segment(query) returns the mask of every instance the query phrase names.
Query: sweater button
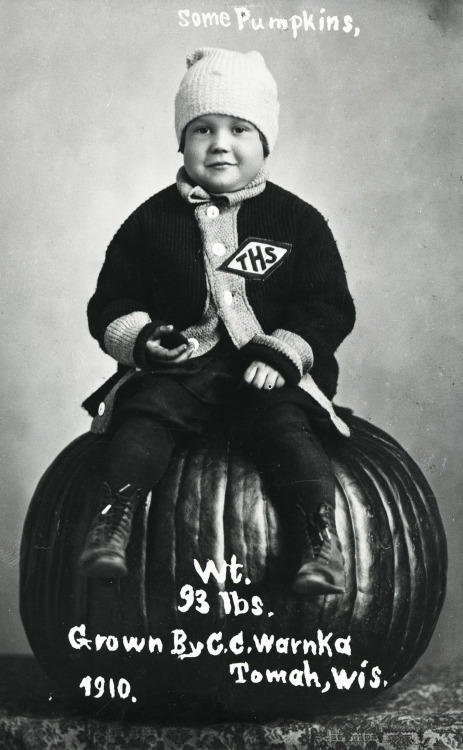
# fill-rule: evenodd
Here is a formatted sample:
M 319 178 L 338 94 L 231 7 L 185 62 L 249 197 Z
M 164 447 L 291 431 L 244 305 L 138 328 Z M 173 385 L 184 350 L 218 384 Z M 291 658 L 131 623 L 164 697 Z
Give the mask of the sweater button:
M 219 210 L 217 206 L 213 205 L 212 205 L 207 208 L 206 213 L 209 218 L 216 218 L 219 214 Z
M 105 411 L 105 403 L 103 402 L 102 401 L 99 405 L 98 410 L 98 414 L 99 416 L 103 416 Z
M 195 338 L 189 338 L 188 341 L 189 343 L 192 347 L 193 351 L 197 351 L 199 347 L 199 341 Z
M 227 306 L 229 306 L 233 305 L 233 297 L 232 293 L 228 290 L 227 289 L 224 293 L 224 301 Z
M 212 248 L 212 252 L 217 256 L 223 256 L 226 252 L 226 248 L 224 244 L 219 242 L 213 244 Z

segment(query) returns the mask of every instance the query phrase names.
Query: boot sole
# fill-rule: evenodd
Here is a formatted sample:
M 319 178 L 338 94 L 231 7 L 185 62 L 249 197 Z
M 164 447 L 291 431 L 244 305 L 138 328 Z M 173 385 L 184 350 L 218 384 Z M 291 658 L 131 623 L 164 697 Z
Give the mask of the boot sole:
M 113 556 L 108 556 L 100 555 L 100 556 L 81 562 L 79 566 L 83 575 L 88 577 L 109 578 L 118 578 L 126 576 L 128 571 L 125 563 L 123 559 L 115 560 Z
M 322 577 L 313 576 L 307 577 L 302 575 L 299 579 L 297 576 L 292 585 L 291 589 L 293 593 L 307 595 L 343 594 L 345 590 L 344 586 L 331 583 Z

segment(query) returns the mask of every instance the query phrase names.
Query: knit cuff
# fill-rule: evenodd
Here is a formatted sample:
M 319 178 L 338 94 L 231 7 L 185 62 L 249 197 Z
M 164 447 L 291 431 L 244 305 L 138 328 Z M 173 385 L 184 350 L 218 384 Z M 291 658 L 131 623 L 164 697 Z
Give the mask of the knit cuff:
M 259 359 L 278 371 L 289 385 L 297 385 L 304 373 L 309 371 L 313 364 L 313 353 L 309 344 L 297 334 L 283 329 L 276 329 L 271 335 L 259 334 L 253 337 L 249 343 L 243 347 L 242 351 L 247 359 Z
M 289 385 L 297 385 L 301 377 L 301 368 L 300 363 L 295 362 L 282 351 L 283 347 L 278 346 L 277 341 L 263 334 L 258 334 L 247 344 L 240 350 L 248 364 L 253 360 L 259 360 L 269 365 L 279 372 Z
M 133 357 L 135 365 L 143 369 L 150 369 L 152 366 L 147 356 L 146 345 L 148 341 L 153 335 L 156 329 L 160 326 L 166 324 L 160 321 L 153 321 L 150 322 L 142 328 L 137 337 L 133 349 Z
M 105 306 L 103 310 L 98 315 L 99 322 L 98 326 L 98 330 L 100 338 L 103 339 L 107 328 L 110 324 L 118 319 L 136 312 L 142 312 L 148 314 L 147 308 L 138 300 L 131 298 L 120 298 L 122 299 L 113 300 Z M 92 301 L 90 300 L 89 308 Z
M 314 355 L 311 347 L 304 338 L 293 332 L 285 329 L 277 329 L 272 333 L 272 337 L 276 339 L 284 345 L 286 345 L 295 351 L 295 352 L 300 358 L 302 366 L 302 375 L 310 371 L 314 362 Z
M 135 362 L 133 353 L 135 344 L 138 336 L 145 326 L 151 322 L 150 316 L 145 312 L 137 311 L 118 318 L 110 323 L 106 329 L 104 336 L 104 350 L 117 361 L 122 364 L 130 366 L 134 366 Z

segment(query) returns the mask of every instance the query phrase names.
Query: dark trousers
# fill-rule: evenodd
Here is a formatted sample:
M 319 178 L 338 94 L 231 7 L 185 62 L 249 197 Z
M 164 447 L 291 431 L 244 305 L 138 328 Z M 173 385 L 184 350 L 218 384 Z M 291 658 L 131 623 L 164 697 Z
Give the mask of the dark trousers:
M 177 379 L 148 373 L 133 383 L 116 405 L 103 471 L 103 478 L 115 491 L 129 484 L 147 494 L 165 472 L 175 446 L 193 435 L 202 433 L 213 420 L 231 420 L 234 440 L 253 460 L 261 473 L 273 499 L 288 510 L 298 506 L 306 514 L 314 512 L 324 503 L 335 506 L 335 481 L 332 467 L 323 447 L 323 441 L 330 429 L 330 420 L 325 410 L 299 388 L 292 387 L 263 391 L 241 384 L 241 375 L 220 368 L 208 379 L 207 373 L 193 381 Z

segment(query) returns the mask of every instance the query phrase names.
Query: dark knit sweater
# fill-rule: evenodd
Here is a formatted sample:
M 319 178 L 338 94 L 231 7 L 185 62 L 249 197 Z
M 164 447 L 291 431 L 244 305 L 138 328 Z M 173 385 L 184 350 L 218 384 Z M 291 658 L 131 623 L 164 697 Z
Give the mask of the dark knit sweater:
M 334 352 L 352 329 L 355 318 L 354 307 L 337 247 L 327 223 L 318 211 L 296 196 L 268 181 L 262 194 L 242 202 L 237 217 L 238 247 L 251 238 L 259 238 L 263 244 L 280 245 L 290 248 L 283 260 L 264 279 L 257 276 L 246 278 L 246 296 L 265 335 L 282 328 L 306 340 L 312 349 L 314 359 L 310 375 L 329 400 L 335 395 L 338 371 Z M 109 245 L 96 290 L 88 305 L 89 330 L 105 350 L 104 333 L 113 321 L 136 311 L 147 312 L 152 322 L 139 334 L 134 350 L 135 365 L 146 368 L 145 343 L 155 325 L 164 322 L 183 330 L 199 322 L 205 306 L 207 290 L 201 237 L 193 206 L 181 197 L 175 184 L 148 199 L 125 221 Z M 253 358 L 266 361 L 281 372 L 288 382 L 297 383 L 300 377 L 287 357 L 264 344 L 251 342 L 242 347 L 243 366 Z M 220 208 L 221 198 L 213 201 Z

